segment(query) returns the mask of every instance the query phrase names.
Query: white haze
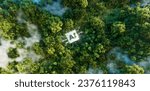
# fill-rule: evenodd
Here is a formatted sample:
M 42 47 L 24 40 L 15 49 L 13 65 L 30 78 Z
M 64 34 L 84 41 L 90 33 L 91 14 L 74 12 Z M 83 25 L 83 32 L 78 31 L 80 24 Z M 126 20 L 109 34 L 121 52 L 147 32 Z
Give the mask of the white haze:
M 12 41 L 8 40 L 1 39 L 0 52 L 0 67 L 6 67 L 8 63 L 13 61 L 14 60 L 18 61 L 19 62 L 23 61 L 25 58 L 30 58 L 34 61 L 36 61 L 40 59 L 41 57 L 41 56 L 36 54 L 31 48 L 33 44 L 40 41 L 40 33 L 39 35 L 38 31 L 34 31 L 34 33 L 32 30 L 32 36 L 28 38 L 23 38 L 26 40 L 24 40 L 21 38 L 18 39 L 17 42 L 21 42 L 19 41 L 23 42 L 21 41 L 25 42 L 24 48 L 17 48 L 17 50 L 20 56 L 15 59 L 12 59 L 8 57 L 7 52 L 8 54 L 8 49 L 11 48 L 16 48 L 16 45 L 15 44 L 11 44 L 11 42 Z M 29 48 L 29 50 L 26 49 Z M 33 25 L 32 23 L 31 25 Z M 31 30 L 30 31 L 31 33 Z
M 38 27 L 36 25 L 28 23 L 29 22 L 25 21 L 26 20 L 22 18 L 23 14 L 22 10 L 21 12 L 20 10 L 18 13 L 17 19 L 19 24 L 20 23 L 26 23 L 28 32 L 30 33 L 31 37 L 28 38 L 26 37 L 21 38 L 21 37 L 16 40 L 15 43 L 19 43 L 21 42 L 25 43 L 24 47 L 22 48 L 17 48 L 17 50 L 20 56 L 15 59 L 12 59 L 8 57 L 7 52 L 8 54 L 8 49 L 11 48 L 16 48 L 16 44 L 11 44 L 11 40 L 6 40 L 2 38 L 0 40 L 1 45 L 0 46 L 0 67 L 5 67 L 7 66 L 9 62 L 11 62 L 15 60 L 19 62 L 23 61 L 26 58 L 30 58 L 34 61 L 36 61 L 40 59 L 41 57 L 41 56 L 36 54 L 32 49 L 33 48 L 31 48 L 33 44 L 39 42 L 41 38 L 41 37 L 38 31 Z
M 36 54 L 32 49 L 33 48 L 31 48 L 33 44 L 39 42 L 41 38 L 40 34 L 39 34 L 37 26 L 33 24 L 27 23 L 27 28 L 31 36 L 32 37 L 27 38 L 26 36 L 24 39 L 20 38 L 17 40 L 20 42 L 24 42 L 25 43 L 24 47 L 26 48 L 18 49 L 18 51 L 20 55 L 21 56 L 17 58 L 16 61 L 21 61 L 26 58 L 27 58 L 27 57 L 32 59 L 34 61 L 38 60 L 42 57 L 41 56 Z M 29 48 L 29 50 L 26 49 Z
M 107 66 L 109 73 L 114 74 L 120 73 L 119 69 L 117 69 L 117 64 L 112 62 L 109 62 L 107 65 Z
M 22 61 L 26 58 L 30 58 L 34 61 L 38 60 L 42 57 L 41 56 L 36 54 L 32 49 L 33 48 L 31 48 L 33 44 L 39 42 L 41 38 L 40 33 L 39 35 L 38 29 L 36 25 L 27 23 L 27 28 L 31 36 L 32 37 L 26 38 L 28 37 L 23 38 L 19 38 L 18 41 L 20 42 L 24 42 L 25 43 L 24 48 L 21 49 L 17 49 L 20 55 L 16 60 L 17 61 Z M 29 48 L 29 50 L 26 49 Z
M 115 55 L 116 59 L 117 60 L 122 61 L 127 64 L 129 65 L 133 65 L 134 63 L 128 56 L 128 54 L 126 54 L 122 53 L 120 48 L 116 47 L 117 48 L 112 49 L 109 54 L 109 55 L 113 55 L 111 54 Z
M 117 61 L 121 61 L 128 65 L 131 65 L 136 64 L 143 68 L 145 71 L 145 73 L 149 74 L 150 72 L 150 57 L 145 58 L 145 60 L 141 62 L 135 62 L 130 59 L 128 55 L 128 54 L 123 53 L 121 49 L 117 47 L 115 48 L 114 48 L 109 52 L 108 57 L 108 62 L 107 67 L 109 71 L 109 73 L 119 73 L 119 69 L 117 69 L 118 66 Z M 114 55 L 115 57 L 115 59 L 110 59 L 110 55 Z
M 26 47 L 31 47 L 34 43 L 39 42 L 41 38 L 40 34 L 38 33 L 38 29 L 36 25 L 27 23 L 27 27 L 29 32 L 31 36 L 30 38 L 25 38 L 25 43 L 26 43 L 25 47 L 28 48 Z
M 17 15 L 17 19 L 18 23 L 26 23 L 26 21 L 27 20 L 23 19 L 23 15 L 24 15 L 22 11 L 20 9 Z
M 52 4 L 47 4 L 47 5 L 43 7 L 43 9 L 49 11 L 50 13 L 54 15 L 61 16 L 66 12 L 67 8 L 63 7 L 61 4 L 61 0 L 52 0 Z M 41 0 L 31 0 L 34 2 L 32 3 L 39 4 L 40 4 Z
M 120 61 L 128 65 L 132 65 L 135 63 L 131 60 L 130 59 L 127 54 L 122 53 L 121 49 L 119 47 L 115 47 L 117 48 L 114 48 L 109 52 L 107 58 L 108 56 L 108 61 L 107 68 L 109 72 L 109 73 L 113 74 L 117 74 L 121 72 L 120 71 L 118 68 L 118 63 L 117 65 L 118 61 Z M 115 57 L 112 59 L 111 56 Z
M 141 0 L 140 2 L 142 7 L 143 7 L 150 4 L 150 0 Z M 131 4 L 130 7 L 135 8 L 138 6 L 135 4 Z
M 39 4 L 41 0 L 32 0 L 33 2 L 34 3 Z
M 25 58 L 31 58 L 33 60 L 31 61 L 36 61 L 40 59 L 41 57 L 41 56 L 36 54 L 33 50 L 19 49 L 17 49 L 20 55 L 17 59 L 16 57 L 16 61 L 19 62 L 23 61 Z
M 87 74 L 103 74 L 103 71 L 101 69 L 95 68 L 96 69 L 92 68 L 89 68 L 87 72 Z
M 8 50 L 8 48 L 11 48 L 9 47 L 14 48 L 15 48 L 15 45 L 10 43 L 12 42 L 11 41 L 5 40 L 1 38 L 0 41 L 1 45 L 0 46 L 0 67 L 6 67 L 10 60 L 11 62 L 11 60 L 8 56 L 7 54 Z
M 149 4 L 150 4 L 150 0 L 142 0 L 141 5 L 141 6 L 145 6 Z
M 67 8 L 65 8 L 60 4 L 61 2 L 61 0 L 55 0 L 57 1 L 53 1 L 52 4 L 48 4 L 43 8 L 46 10 L 55 15 L 61 16 L 66 12 Z
M 136 64 L 142 67 L 143 67 L 143 68 L 147 74 L 150 73 L 150 57 L 148 57 L 144 60 L 146 61 L 139 62 L 135 62 L 130 59 L 128 55 L 129 54 L 123 53 L 124 52 L 120 49 L 122 48 L 116 47 L 112 49 L 108 54 L 107 59 L 108 57 L 108 62 L 106 66 L 109 72 L 109 73 L 114 74 L 120 73 L 120 69 L 118 69 L 118 65 L 119 61 L 125 63 L 126 65 L 130 65 L 133 66 L 131 65 Z M 91 68 L 89 68 L 87 72 L 89 74 L 99 74 L 97 73 L 101 74 L 104 72 L 100 69 L 96 68 L 97 69 Z M 111 57 L 113 54 L 113 60 Z
M 146 61 L 138 62 L 137 64 L 145 69 L 145 73 L 150 74 L 150 57 L 148 57 L 144 60 Z

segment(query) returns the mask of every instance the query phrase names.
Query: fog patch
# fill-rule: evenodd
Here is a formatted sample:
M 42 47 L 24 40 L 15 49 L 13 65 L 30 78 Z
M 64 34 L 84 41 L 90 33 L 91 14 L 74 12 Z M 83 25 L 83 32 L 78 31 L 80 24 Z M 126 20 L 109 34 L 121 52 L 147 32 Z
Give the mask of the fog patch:
M 109 56 L 112 55 L 114 55 L 116 60 L 118 60 L 124 62 L 124 63 L 129 65 L 133 65 L 135 63 L 129 58 L 128 54 L 122 53 L 122 50 L 120 48 L 116 47 L 117 48 L 112 49 L 109 54 Z
M 110 52 L 109 52 L 107 57 L 108 59 L 107 68 L 109 72 L 109 73 L 113 74 L 117 74 L 120 73 L 120 69 L 118 69 L 118 63 L 121 62 L 122 62 L 128 65 L 133 65 L 134 63 L 129 57 L 127 54 L 123 53 L 123 51 L 118 47 L 113 48 Z
M 1 38 L 0 41 L 1 45 L 0 46 L 0 67 L 6 67 L 7 65 L 11 60 L 8 56 L 7 53 L 9 48 L 12 47 L 10 48 L 15 48 L 15 45 L 10 42 L 12 41 L 6 40 L 5 40 Z
M 11 62 L 14 61 L 14 60 L 18 62 L 24 61 L 25 58 L 30 58 L 34 61 L 38 61 L 41 57 L 42 59 L 41 55 L 37 55 L 32 49 L 33 48 L 31 48 L 33 44 L 39 42 L 40 40 L 40 33 L 39 35 L 38 31 L 32 31 L 30 30 L 35 29 L 35 25 L 34 27 L 32 23 L 31 25 L 28 25 L 31 27 L 28 27 L 31 34 L 31 37 L 27 38 L 17 38 L 19 39 L 15 41 L 16 44 L 12 44 L 11 42 L 13 41 L 9 40 L 5 40 L 1 38 L 0 41 L 0 45 L 1 43 L 0 48 L 0 67 L 6 67 L 10 61 Z M 17 50 L 20 56 L 16 58 L 13 59 L 9 58 L 7 52 L 8 54 L 8 49 L 11 48 L 16 48 L 16 45 L 17 43 L 21 43 L 19 42 L 25 42 L 25 44 L 23 48 L 17 48 Z
M 25 23 L 27 27 L 27 31 L 29 32 L 30 36 L 31 37 L 21 37 L 17 39 L 18 44 L 19 43 L 24 43 L 24 45 L 25 43 L 24 48 L 19 48 L 17 49 L 20 55 L 20 57 L 16 58 L 16 61 L 20 61 L 19 62 L 24 60 L 26 58 L 30 58 L 34 61 L 36 61 L 40 59 L 41 57 L 41 56 L 36 54 L 32 49 L 33 44 L 39 42 L 40 42 L 41 38 L 41 36 L 39 32 L 37 31 L 39 31 L 37 26 L 33 24 L 30 23 L 24 19 L 23 18 L 24 14 L 23 11 L 20 10 L 18 14 L 17 19 L 19 23 Z M 35 0 L 36 2 L 40 2 L 40 0 Z
M 120 73 L 119 69 L 117 69 L 117 64 L 112 62 L 111 62 L 107 64 L 107 67 L 110 74 L 116 74 Z
M 43 8 L 46 10 L 55 15 L 61 16 L 66 12 L 67 8 L 64 8 L 61 4 L 61 0 L 56 0 L 51 3 L 53 4 L 48 4 Z
M 145 6 L 149 4 L 150 4 L 150 0 L 142 0 L 141 5 L 141 6 Z
M 16 61 L 19 62 L 23 61 L 25 58 L 31 58 L 33 62 L 34 61 L 38 61 L 41 57 L 41 56 L 36 54 L 33 50 L 19 49 L 17 49 L 20 55 L 17 59 L 16 57 Z
M 24 11 L 20 10 L 19 11 L 17 15 L 17 19 L 18 23 L 26 23 L 26 20 L 24 19 L 23 18 L 24 13 L 22 12 Z
M 103 74 L 103 71 L 101 69 L 97 68 L 89 68 L 87 72 L 87 74 Z
M 33 3 L 40 4 L 41 0 L 32 0 Z
M 2 38 L 0 38 L 0 45 L 1 43 L 0 48 L 0 67 L 1 67 L 5 68 L 8 64 L 10 62 L 15 61 L 19 62 L 24 61 L 25 58 L 30 58 L 34 61 L 38 61 L 41 57 L 42 59 L 41 55 L 37 55 L 32 48 L 33 44 L 39 42 L 41 38 L 41 37 L 38 31 L 38 27 L 36 25 L 29 23 L 24 19 L 23 20 L 23 15 L 24 15 L 22 11 L 20 10 L 18 13 L 17 18 L 16 16 L 18 23 L 25 23 L 27 27 L 27 30 L 31 36 L 29 37 L 20 37 L 16 40 L 13 40 L 13 44 L 12 42 L 11 44 L 12 40 L 6 40 Z M 8 54 L 8 49 L 10 48 L 17 48 L 17 50 L 20 56 L 16 58 L 13 59 L 9 58 L 7 52 Z M 18 48 L 17 45 L 19 43 L 24 43 L 24 44 L 22 48 Z
M 145 73 L 150 74 L 150 57 L 148 57 L 144 60 L 146 61 L 139 62 L 136 64 L 144 68 Z
M 25 43 L 24 48 L 18 49 L 18 51 L 20 55 L 21 56 L 17 58 L 16 61 L 21 61 L 25 59 L 26 58 L 30 58 L 34 61 L 36 61 L 40 59 L 41 57 L 41 56 L 36 54 L 32 49 L 33 44 L 39 42 L 40 42 L 41 37 L 38 31 L 38 30 L 37 26 L 33 24 L 27 23 L 27 28 L 31 36 L 32 37 L 26 38 L 28 37 L 23 38 L 19 38 L 18 41 L 21 42 Z
M 25 59 L 26 57 L 27 50 L 23 49 L 17 49 L 18 52 L 20 56 L 16 58 L 16 61 L 19 62 L 23 61 L 24 57 Z
M 20 38 L 22 37 L 18 38 L 18 41 L 21 41 L 25 43 L 25 48 L 30 47 L 35 43 L 40 41 L 41 37 L 38 31 L 38 27 L 35 25 L 28 22 L 24 19 L 23 18 L 24 14 L 22 10 L 21 9 L 18 13 L 17 19 L 18 21 L 18 23 L 25 23 L 27 25 L 27 29 L 29 33 L 29 34 L 32 36 L 28 38 L 26 37 Z
M 32 24 L 29 24 L 28 22 L 27 27 L 29 32 L 31 36 L 32 37 L 26 38 L 25 39 L 25 45 L 26 43 L 25 47 L 27 48 L 28 47 L 32 47 L 33 44 L 40 41 L 41 37 L 38 31 L 38 29 L 36 25 Z
M 120 73 L 120 69 L 118 69 L 118 65 L 119 67 L 118 63 L 121 62 L 125 63 L 127 65 L 131 65 L 131 66 L 135 64 L 141 66 L 144 70 L 146 74 L 149 74 L 150 72 L 150 57 L 146 57 L 144 60 L 144 61 L 139 62 L 135 62 L 130 59 L 128 55 L 128 54 L 125 53 L 118 47 L 114 48 L 108 53 L 108 62 L 107 66 L 109 73 L 114 73 L 112 74 L 116 73 Z
M 61 0 L 52 0 L 52 3 L 50 4 L 46 4 L 43 8 L 43 9 L 48 11 L 54 15 L 61 16 L 66 12 L 67 8 L 63 7 L 61 4 Z M 41 3 L 41 0 L 31 0 L 34 2 L 32 3 L 39 4 Z
M 143 7 L 150 4 L 150 0 L 142 0 L 140 1 L 141 5 L 139 6 Z M 136 3 L 132 4 L 129 6 L 132 8 L 136 8 L 137 7 Z

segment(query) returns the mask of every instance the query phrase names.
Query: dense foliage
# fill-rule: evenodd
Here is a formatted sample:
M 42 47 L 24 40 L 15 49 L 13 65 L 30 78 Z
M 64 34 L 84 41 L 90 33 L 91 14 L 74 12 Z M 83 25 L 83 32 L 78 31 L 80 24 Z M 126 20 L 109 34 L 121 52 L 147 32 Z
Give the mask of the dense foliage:
M 88 73 L 89 68 L 98 69 L 103 71 L 103 73 L 110 73 L 106 63 L 109 63 L 110 59 L 117 63 L 119 66 L 116 68 L 120 69 L 120 73 L 127 73 L 131 74 L 140 73 L 144 73 L 144 70 L 150 70 L 150 69 L 145 69 L 138 65 L 137 66 L 138 62 L 143 62 L 146 58 L 150 56 L 150 7 L 149 5 L 141 7 L 139 0 L 62 0 L 62 5 L 68 8 L 63 16 L 57 16 L 43 9 L 42 7 L 47 4 L 52 3 L 52 0 L 46 0 L 48 2 L 44 2 L 45 0 L 42 0 L 40 5 L 32 2 L 31 0 L 0 0 L 0 37 L 6 40 L 11 40 L 14 42 L 20 38 L 28 38 L 33 35 L 28 30 L 28 23 L 35 24 L 38 28 L 38 32 L 40 33 L 41 37 L 40 41 L 35 43 L 30 47 L 27 48 L 27 51 L 33 50 L 36 54 L 41 56 L 41 58 L 37 60 L 30 58 L 25 58 L 20 62 L 18 62 L 14 59 L 20 56 L 17 49 L 18 48 L 25 48 L 24 42 L 16 42 L 17 47 L 15 48 L 9 48 L 7 52 L 9 57 L 14 60 L 8 64 L 6 68 L 0 68 L 0 73 L 30 73 L 34 74 L 36 73 L 45 74 L 43 73 L 51 74 L 55 74 L 59 73 L 63 74 L 74 73 Z M 115 58 L 108 58 L 109 51 L 116 47 L 121 48 L 123 53 L 128 54 L 129 58 L 135 63 L 129 65 L 122 61 L 113 60 Z M 67 32 L 74 29 L 79 29 L 78 32 L 83 32 L 80 36 L 80 40 L 76 42 L 71 44 L 67 44 L 63 42 L 63 38 Z M 21 14 L 21 18 L 22 20 L 18 22 L 17 17 L 19 16 L 18 13 Z M 132 3 L 136 7 L 130 7 Z

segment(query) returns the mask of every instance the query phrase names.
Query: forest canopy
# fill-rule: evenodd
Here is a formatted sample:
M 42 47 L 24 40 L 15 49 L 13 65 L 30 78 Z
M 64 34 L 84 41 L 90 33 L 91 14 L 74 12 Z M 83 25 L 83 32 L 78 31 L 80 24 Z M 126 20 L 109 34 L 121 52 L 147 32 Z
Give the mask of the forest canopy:
M 0 73 L 3 74 L 24 73 L 30 74 L 82 74 L 93 73 L 116 74 L 137 74 L 150 73 L 150 4 L 149 0 L 84 0 L 0 0 Z M 65 34 L 73 30 L 76 30 L 80 38 L 78 41 L 71 43 L 67 43 Z

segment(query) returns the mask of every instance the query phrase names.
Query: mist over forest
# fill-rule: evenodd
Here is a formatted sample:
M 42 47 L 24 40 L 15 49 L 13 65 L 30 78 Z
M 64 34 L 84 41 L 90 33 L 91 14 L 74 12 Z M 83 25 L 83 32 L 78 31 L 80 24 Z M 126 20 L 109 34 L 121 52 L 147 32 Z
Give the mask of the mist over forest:
M 19 73 L 32 74 L 150 74 L 150 0 L 0 0 L 0 74 L 14 74 Z M 74 31 L 74 37 L 66 37 Z M 79 38 L 72 41 L 69 41 L 68 38 L 74 38 L 77 37 Z

